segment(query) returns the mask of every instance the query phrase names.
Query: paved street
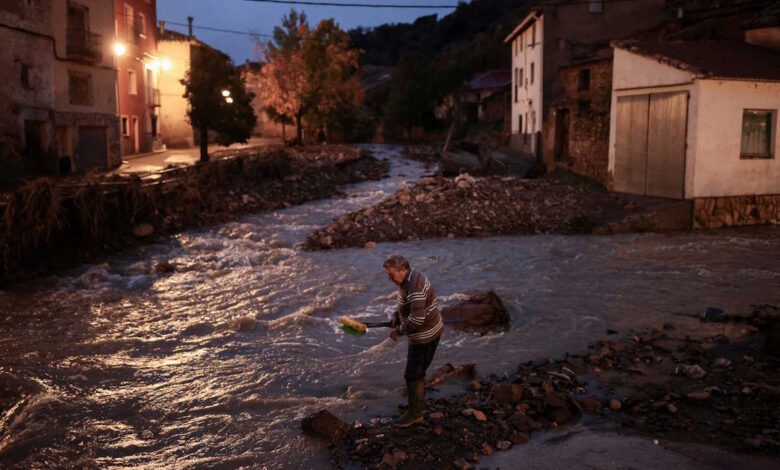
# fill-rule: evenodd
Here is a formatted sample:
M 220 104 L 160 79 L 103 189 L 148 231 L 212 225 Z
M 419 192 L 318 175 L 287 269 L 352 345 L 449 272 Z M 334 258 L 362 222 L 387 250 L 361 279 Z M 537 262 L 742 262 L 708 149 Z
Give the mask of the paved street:
M 121 166 L 114 171 L 114 173 L 124 174 L 133 173 L 147 173 L 159 171 L 170 165 L 182 166 L 195 164 L 200 159 L 200 151 L 199 147 L 191 147 L 193 148 L 175 149 L 169 149 L 164 151 L 147 154 L 135 157 L 131 156 L 127 157 L 123 157 L 123 162 Z M 227 150 L 234 150 L 251 147 L 276 145 L 282 143 L 281 139 L 275 138 L 254 137 L 249 139 L 247 143 L 243 144 L 233 144 L 227 147 L 216 144 L 209 145 L 209 154 L 212 155 L 216 152 Z

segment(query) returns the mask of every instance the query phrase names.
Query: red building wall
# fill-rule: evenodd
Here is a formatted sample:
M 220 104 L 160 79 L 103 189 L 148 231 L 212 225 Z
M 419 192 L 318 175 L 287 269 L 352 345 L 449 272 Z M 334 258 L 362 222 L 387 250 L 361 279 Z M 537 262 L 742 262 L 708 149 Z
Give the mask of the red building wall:
M 117 42 L 117 46 L 124 46 L 124 52 L 117 56 L 119 109 L 120 107 L 121 147 L 123 156 L 149 152 L 155 148 L 158 125 L 154 123 L 159 102 L 157 75 L 160 71 L 161 63 L 157 52 L 156 23 L 156 0 L 115 0 Z M 135 86 L 133 90 L 131 72 L 135 77 Z

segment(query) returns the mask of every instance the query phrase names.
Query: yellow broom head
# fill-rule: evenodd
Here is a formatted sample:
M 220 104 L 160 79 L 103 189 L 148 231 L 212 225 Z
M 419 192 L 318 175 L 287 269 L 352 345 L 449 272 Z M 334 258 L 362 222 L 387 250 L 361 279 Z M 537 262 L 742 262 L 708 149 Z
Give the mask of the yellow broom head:
M 345 326 L 361 333 L 365 333 L 367 329 L 366 325 L 362 323 L 347 317 L 342 316 L 338 319 L 339 323 Z

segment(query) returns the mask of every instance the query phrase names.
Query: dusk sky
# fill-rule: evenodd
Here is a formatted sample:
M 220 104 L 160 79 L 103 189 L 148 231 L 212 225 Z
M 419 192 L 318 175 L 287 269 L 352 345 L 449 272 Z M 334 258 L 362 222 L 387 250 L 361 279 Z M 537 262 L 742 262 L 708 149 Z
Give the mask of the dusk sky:
M 210 31 L 198 28 L 198 26 L 268 34 L 272 32 L 274 26 L 279 25 L 282 17 L 293 8 L 305 11 L 312 26 L 324 18 L 334 17 L 342 29 L 347 30 L 360 26 L 371 27 L 386 23 L 410 22 L 418 17 L 435 13 L 441 18 L 451 12 L 453 8 L 411 8 L 407 9 L 290 5 L 255 2 L 247 0 L 158 0 L 157 5 L 158 20 L 166 20 L 166 28 L 186 33 L 187 27 L 171 24 L 172 22 L 186 25 L 188 16 L 194 17 L 194 33 L 199 39 L 229 54 L 235 63 L 242 63 L 245 59 L 258 60 L 253 51 L 255 44 L 248 35 Z M 331 0 L 336 3 L 394 4 L 454 5 L 458 0 Z

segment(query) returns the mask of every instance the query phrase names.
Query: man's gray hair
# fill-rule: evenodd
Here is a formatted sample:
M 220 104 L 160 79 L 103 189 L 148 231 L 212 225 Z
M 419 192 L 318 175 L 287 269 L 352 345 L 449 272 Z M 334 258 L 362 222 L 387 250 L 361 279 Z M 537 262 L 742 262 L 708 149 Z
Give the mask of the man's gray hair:
M 383 267 L 386 268 L 402 269 L 409 270 L 410 268 L 410 264 L 407 259 L 402 256 L 397 254 L 394 254 L 389 257 L 383 262 Z

